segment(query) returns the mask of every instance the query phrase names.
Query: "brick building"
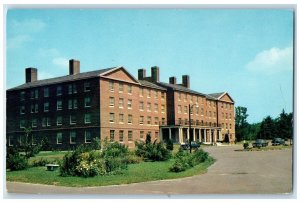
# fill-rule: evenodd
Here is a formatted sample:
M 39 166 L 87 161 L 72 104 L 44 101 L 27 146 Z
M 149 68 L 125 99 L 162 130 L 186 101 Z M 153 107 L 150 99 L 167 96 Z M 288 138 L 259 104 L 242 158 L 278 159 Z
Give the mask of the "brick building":
M 134 140 L 145 140 L 147 133 L 151 135 L 153 140 L 171 138 L 175 142 L 184 142 L 190 137 L 195 140 L 211 143 L 220 140 L 224 140 L 226 136 L 231 142 L 235 140 L 234 121 L 234 102 L 228 93 L 211 94 L 207 95 L 189 89 L 189 76 L 183 76 L 183 84 L 176 84 L 176 77 L 170 78 L 170 84 L 159 81 L 159 67 L 151 67 L 151 77 L 146 77 L 146 70 L 142 69 L 138 70 L 138 80 L 122 67 L 117 67 L 88 72 L 80 73 L 80 62 L 72 59 L 69 63 L 69 75 L 50 79 L 38 80 L 38 72 L 36 68 L 26 68 L 25 73 L 25 79 L 26 83 L 7 90 L 7 146 L 23 145 L 25 137 L 23 129 L 31 127 L 32 131 L 32 142 L 39 142 L 46 137 L 53 149 L 68 149 L 84 143 L 88 144 L 95 138 L 103 139 L 107 137 L 125 144 L 130 147 L 134 147 Z M 192 125 L 191 136 L 188 130 L 188 107 L 190 103 L 193 109 L 191 117 Z

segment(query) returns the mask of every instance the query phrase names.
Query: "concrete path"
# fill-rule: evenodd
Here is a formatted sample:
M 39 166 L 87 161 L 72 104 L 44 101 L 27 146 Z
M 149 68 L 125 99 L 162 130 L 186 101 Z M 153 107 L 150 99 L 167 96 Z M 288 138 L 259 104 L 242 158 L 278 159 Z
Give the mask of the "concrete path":
M 218 160 L 208 170 L 206 174 L 180 179 L 156 181 L 126 185 L 97 187 L 87 187 L 81 188 L 54 186 L 43 185 L 11 182 L 7 182 L 7 190 L 11 195 L 7 197 L 13 197 L 11 193 L 36 194 L 79 194 L 82 199 L 84 194 L 120 195 L 155 195 L 200 194 L 287 194 L 292 192 L 292 149 L 270 151 L 248 152 L 234 151 L 242 146 L 224 146 L 222 147 L 208 147 L 204 149 Z

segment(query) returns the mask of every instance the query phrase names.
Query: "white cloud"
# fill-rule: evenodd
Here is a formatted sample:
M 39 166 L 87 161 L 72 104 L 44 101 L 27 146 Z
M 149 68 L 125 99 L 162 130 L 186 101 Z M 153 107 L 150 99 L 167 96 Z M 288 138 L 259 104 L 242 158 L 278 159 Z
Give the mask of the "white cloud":
M 22 47 L 24 43 L 25 43 L 32 40 L 32 38 L 30 36 L 26 35 L 18 35 L 12 38 L 8 39 L 7 44 L 7 48 L 9 49 L 13 49 Z
M 13 33 L 16 34 L 33 33 L 39 32 L 43 30 L 46 26 L 46 25 L 42 20 L 38 19 L 25 19 L 21 21 L 13 20 L 11 24 L 11 28 Z
M 65 58 L 61 57 L 57 57 L 59 58 L 54 58 L 52 61 L 53 64 L 60 67 L 64 68 L 68 68 L 69 62 L 69 60 Z
M 55 76 L 49 73 L 41 71 L 39 71 L 38 74 L 38 80 L 47 79 L 55 77 Z
M 287 70 L 292 70 L 293 66 L 293 48 L 289 47 L 281 49 L 275 47 L 268 50 L 265 50 L 257 54 L 253 60 L 249 62 L 246 66 L 247 69 L 251 71 L 260 72 L 270 74 L 280 72 Z

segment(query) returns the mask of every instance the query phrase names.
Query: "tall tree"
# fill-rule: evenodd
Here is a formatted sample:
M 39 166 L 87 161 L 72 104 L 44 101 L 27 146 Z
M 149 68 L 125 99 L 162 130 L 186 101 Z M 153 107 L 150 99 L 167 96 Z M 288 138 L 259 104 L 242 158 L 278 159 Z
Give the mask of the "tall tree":
M 258 137 L 262 139 L 271 139 L 275 137 L 277 137 L 277 132 L 275 120 L 273 119 L 269 116 L 265 117 L 261 123 L 260 130 L 258 134 Z
M 276 125 L 279 138 L 280 137 L 286 139 L 292 139 L 293 128 L 292 124 L 293 120 L 293 113 L 287 114 L 283 109 L 282 112 L 276 120 Z
M 247 134 L 248 134 L 247 130 L 249 123 L 248 125 L 247 119 L 248 115 L 247 112 L 247 108 L 245 107 L 237 106 L 235 109 L 235 123 L 236 137 L 237 141 L 239 141 L 245 139 Z

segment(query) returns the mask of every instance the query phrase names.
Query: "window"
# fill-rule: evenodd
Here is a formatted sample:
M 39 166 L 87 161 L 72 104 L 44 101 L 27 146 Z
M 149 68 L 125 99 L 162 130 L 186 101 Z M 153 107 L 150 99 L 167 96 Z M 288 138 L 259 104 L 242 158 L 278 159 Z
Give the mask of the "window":
M 73 102 L 70 98 L 68 101 L 68 109 L 72 109 L 73 107 Z
M 62 101 L 61 100 L 57 100 L 57 110 L 62 110 Z
M 150 98 L 151 96 L 151 90 L 149 89 L 147 89 L 147 97 Z
M 62 94 L 62 86 L 57 86 L 56 92 L 57 96 L 63 95 Z
M 30 98 L 33 99 L 34 99 L 35 95 L 34 90 L 31 90 L 30 93 Z
M 114 82 L 109 82 L 109 89 L 112 93 L 114 90 Z
M 130 99 L 128 99 L 128 109 L 132 109 L 132 100 Z
M 155 99 L 159 98 L 158 97 L 158 91 L 156 90 L 155 89 L 154 94 Z
M 119 84 L 119 93 L 123 93 L 124 89 L 124 85 L 123 84 Z
M 123 98 L 119 98 L 119 108 L 123 108 L 124 106 L 124 99 Z
M 143 125 L 144 121 L 144 116 L 140 116 L 139 124 L 142 125 Z
M 70 124 L 72 125 L 76 124 L 76 116 L 74 115 L 70 115 Z
M 205 109 L 201 108 L 201 113 L 202 117 L 204 114 L 204 110 Z
M 196 107 L 196 115 L 200 114 L 199 113 L 199 107 Z
M 47 118 L 43 117 L 45 118 L 42 118 L 42 127 L 46 127 L 47 125 Z
M 25 100 L 25 91 L 21 91 L 23 92 L 20 92 L 20 99 L 21 101 Z
M 25 128 L 25 120 L 20 120 L 20 128 Z
M 139 102 L 139 110 L 143 111 L 144 107 L 144 102 Z
M 184 94 L 184 100 L 186 103 L 187 99 L 187 94 Z
M 166 123 L 165 118 L 162 118 L 162 125 L 166 125 Z
M 124 123 L 124 114 L 119 114 L 119 123 Z
M 144 139 L 144 131 L 140 131 L 140 139 Z
M 230 130 L 232 126 L 231 127 L 231 123 L 230 125 L 229 123 L 230 127 L 229 126 Z
M 32 103 L 31 105 L 31 113 L 34 113 L 35 111 L 35 107 Z
M 157 112 L 158 112 L 158 104 L 155 103 L 154 106 L 154 111 Z
M 194 96 L 190 95 L 190 100 L 191 104 L 193 101 L 193 97 Z
M 89 82 L 85 82 L 84 85 L 84 92 L 87 92 L 91 90 L 90 85 L 90 83 Z
M 147 111 L 149 111 L 150 113 L 151 109 L 151 103 L 148 102 L 147 105 Z
M 25 106 L 20 106 L 20 114 L 25 114 Z
M 226 113 L 226 117 L 224 118 L 228 119 L 228 113 Z
M 209 117 L 211 117 L 212 116 L 212 112 L 210 110 L 209 112 Z
M 35 90 L 35 99 L 38 99 L 38 90 Z
M 49 97 L 49 88 L 47 87 L 48 88 L 44 88 L 44 97 Z
M 77 89 L 75 84 L 69 84 L 68 87 L 68 94 L 73 94 L 77 93 Z
M 59 132 L 57 134 L 57 144 L 62 144 L 62 134 L 63 133 Z
M 37 127 L 37 119 L 33 119 L 32 122 L 32 126 L 33 128 Z
M 224 118 L 224 113 L 222 111 L 222 118 Z
M 188 109 L 187 106 L 184 106 L 184 114 L 187 114 Z
M 165 93 L 163 92 L 161 92 L 161 99 L 165 99 Z
M 110 141 L 113 142 L 114 141 L 115 131 L 114 130 L 110 130 Z
M 132 115 L 129 114 L 128 117 L 128 124 L 132 124 Z
M 86 125 L 87 123 L 91 123 L 91 114 L 85 114 L 85 121 Z
M 9 146 L 13 146 L 12 142 L 13 140 L 13 136 L 9 136 L 8 139 L 8 144 Z
M 133 139 L 132 135 L 132 131 L 128 131 L 128 141 L 132 141 Z
M 71 132 L 70 133 L 70 144 L 75 144 L 76 142 L 76 133 L 77 132 L 73 131 Z
M 110 97 L 109 100 L 109 105 L 110 107 L 114 107 L 114 101 L 115 103 L 114 97 Z
M 51 126 L 50 118 L 48 116 L 46 119 L 47 126 Z
M 180 105 L 178 105 L 178 112 L 179 114 L 182 113 L 182 106 Z
M 214 112 L 214 116 L 216 119 L 216 112 Z
M 124 140 L 124 132 L 125 131 L 121 130 L 119 132 L 119 142 L 123 142 Z
M 159 118 L 157 117 L 155 117 L 154 124 L 157 125 L 159 124 Z
M 221 108 L 223 108 L 223 103 L 221 103 Z
M 48 112 L 49 110 L 49 102 L 45 102 L 47 103 L 44 103 L 44 112 Z
M 57 126 L 58 126 L 62 125 L 62 116 L 57 116 Z
M 148 116 L 147 119 L 147 124 L 150 125 L 151 125 L 151 116 Z
M 110 116 L 109 121 L 112 123 L 114 123 L 115 118 L 114 117 L 114 113 L 110 113 Z
M 226 129 L 228 129 L 228 123 L 226 123 Z
M 181 93 L 178 93 L 178 101 L 181 101 Z
M 132 94 L 132 86 L 130 85 L 128 85 L 128 94 Z
M 161 112 L 164 113 L 165 113 L 165 105 L 162 104 L 161 107 Z
M 76 109 L 77 109 L 77 99 L 74 99 L 73 102 L 73 108 Z
M 85 131 L 85 143 L 91 143 L 92 139 L 91 138 L 91 132 L 89 131 Z
M 229 115 L 229 119 L 233 118 L 232 117 L 230 112 Z
M 139 93 L 140 97 L 143 97 L 143 88 L 139 88 Z
M 85 103 L 85 107 L 90 107 L 91 105 L 91 98 L 89 97 L 85 97 L 85 101 L 84 99 Z

